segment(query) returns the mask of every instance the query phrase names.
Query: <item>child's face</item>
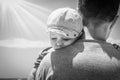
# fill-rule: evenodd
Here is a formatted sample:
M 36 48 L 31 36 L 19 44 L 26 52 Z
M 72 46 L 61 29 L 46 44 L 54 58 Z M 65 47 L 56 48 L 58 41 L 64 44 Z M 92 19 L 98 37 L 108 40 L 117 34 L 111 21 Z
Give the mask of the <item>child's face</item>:
M 50 32 L 50 38 L 51 44 L 54 49 L 59 49 L 67 46 L 73 43 L 76 39 L 75 38 L 71 39 L 73 38 L 68 38 L 65 36 L 64 35 L 53 32 Z

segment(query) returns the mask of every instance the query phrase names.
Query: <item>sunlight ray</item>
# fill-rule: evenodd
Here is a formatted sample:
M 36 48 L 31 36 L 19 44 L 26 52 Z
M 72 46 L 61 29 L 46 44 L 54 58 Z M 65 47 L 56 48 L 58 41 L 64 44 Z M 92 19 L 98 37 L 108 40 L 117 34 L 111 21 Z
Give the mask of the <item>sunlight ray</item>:
M 46 21 L 48 16 L 51 11 L 41 6 L 36 5 L 26 1 L 22 0 L 17 0 L 19 1 L 15 0 L 0 0 L 0 28 L 3 28 L 1 29 L 0 30 L 1 30 L 0 35 L 7 36 L 14 36 L 19 34 L 19 36 L 21 35 L 25 36 L 24 35 L 30 36 L 29 37 L 37 35 L 36 38 L 38 35 L 41 39 L 46 36 L 43 35 L 46 35 L 45 29 L 46 27 Z M 1 36 L 0 38 L 1 40 Z
M 50 13 L 52 11 L 48 9 L 38 5 L 30 3 L 31 2 L 24 1 L 24 3 L 26 6 L 30 6 L 38 10 L 41 10 L 41 12 L 48 13 Z
M 19 9 L 17 7 L 16 10 L 20 16 L 21 20 L 23 20 L 24 23 L 21 24 L 26 24 L 26 28 L 29 28 L 27 30 L 29 30 L 31 33 L 29 34 L 29 36 L 34 35 L 32 34 L 33 30 L 37 29 L 37 27 L 40 27 L 40 29 L 37 30 L 40 30 L 42 34 L 38 34 L 41 35 L 41 37 L 44 37 L 43 34 L 46 34 L 41 31 L 45 31 L 45 27 L 47 26 L 44 23 L 26 11 L 27 11 L 20 7 Z M 25 27 L 21 26 L 25 30 L 24 28 L 25 28 Z M 26 32 L 26 31 L 25 31 Z M 40 33 L 40 32 L 39 32 Z
M 37 26 L 38 25 L 42 26 L 40 25 L 44 26 L 40 28 L 43 28 L 47 25 L 41 21 L 41 20 L 37 18 L 26 10 L 24 8 L 20 7 L 19 8 L 19 14 L 20 12 L 19 16 L 20 14 L 22 19 L 23 17 L 23 20 L 27 23 L 25 24 L 29 23 L 30 25 L 33 24 L 34 26 L 34 22 Z M 30 23 L 32 19 L 33 23 Z M 26 17 L 25 18 L 25 16 L 26 16 Z
M 18 13 L 17 9 L 16 11 L 15 8 L 11 8 L 12 12 L 14 13 L 16 17 L 18 22 L 19 22 L 19 26 L 20 24 L 21 26 L 26 33 L 30 34 L 29 29 L 28 31 L 28 27 L 26 27 L 27 25 L 26 24 L 21 17 L 22 16 Z
M 0 0 L 0 4 L 3 6 L 9 7 L 10 6 L 17 7 L 15 6 L 21 3 L 23 3 L 24 0 Z
M 34 15 L 35 17 L 39 18 L 41 21 L 46 22 L 46 19 L 47 19 L 48 15 L 50 14 L 50 10 L 48 10 L 43 8 L 44 10 L 42 10 L 41 8 L 38 8 L 42 6 L 36 6 L 35 4 L 30 4 L 30 3 L 26 2 L 27 3 L 27 5 L 26 4 L 20 5 L 21 7 L 23 7 L 25 10 L 32 14 L 32 15 Z M 31 6 L 32 5 L 32 6 Z M 45 11 L 44 11 L 45 10 Z
M 1 26 L 4 26 L 4 19 L 5 21 L 4 17 L 5 19 L 6 7 L 1 6 Z

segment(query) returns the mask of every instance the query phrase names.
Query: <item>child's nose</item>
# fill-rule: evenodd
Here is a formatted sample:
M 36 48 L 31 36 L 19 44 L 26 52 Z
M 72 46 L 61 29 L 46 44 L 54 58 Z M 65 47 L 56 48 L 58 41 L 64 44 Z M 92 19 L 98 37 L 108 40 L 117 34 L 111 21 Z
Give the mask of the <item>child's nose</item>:
M 57 43 L 57 45 L 63 45 L 63 44 L 62 40 L 58 40 Z

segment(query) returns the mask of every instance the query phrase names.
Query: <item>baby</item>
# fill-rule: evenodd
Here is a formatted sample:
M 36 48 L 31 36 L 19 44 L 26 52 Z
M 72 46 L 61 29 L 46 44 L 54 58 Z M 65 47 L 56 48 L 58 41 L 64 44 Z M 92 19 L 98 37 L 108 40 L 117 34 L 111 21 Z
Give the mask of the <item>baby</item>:
M 74 43 L 78 40 L 86 38 L 85 37 L 85 36 L 82 23 L 82 19 L 78 12 L 76 12 L 78 11 L 70 8 L 60 8 L 52 12 L 48 18 L 47 24 L 48 28 L 48 30 L 47 30 L 49 34 L 50 38 L 51 46 L 53 47 L 49 47 L 42 51 L 37 59 L 37 60 L 33 69 L 28 78 L 28 80 L 35 80 L 35 74 L 40 63 L 43 58 L 46 54 L 48 54 L 50 49 L 54 49 L 55 50 L 63 48 L 73 44 Z

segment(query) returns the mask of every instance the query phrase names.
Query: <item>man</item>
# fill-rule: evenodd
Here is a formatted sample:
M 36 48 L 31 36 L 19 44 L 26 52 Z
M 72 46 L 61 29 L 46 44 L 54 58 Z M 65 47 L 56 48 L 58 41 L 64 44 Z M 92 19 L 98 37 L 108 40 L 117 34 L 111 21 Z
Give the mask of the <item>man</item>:
M 88 39 L 88 38 L 84 40 L 80 40 L 75 43 L 72 45 L 61 49 L 46 55 L 38 68 L 36 79 L 39 80 L 120 80 L 120 51 L 114 48 L 112 44 L 106 42 L 107 37 L 108 38 L 111 31 L 118 17 L 117 14 L 119 7 L 120 0 L 79 0 L 78 10 L 83 19 L 83 23 L 86 27 L 92 39 Z

